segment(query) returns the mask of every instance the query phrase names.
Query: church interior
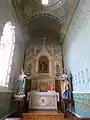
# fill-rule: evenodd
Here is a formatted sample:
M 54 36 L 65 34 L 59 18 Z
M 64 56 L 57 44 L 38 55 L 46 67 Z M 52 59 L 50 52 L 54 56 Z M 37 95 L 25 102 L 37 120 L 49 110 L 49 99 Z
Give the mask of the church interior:
M 90 49 L 90 32 L 90 0 L 0 0 L 0 120 L 66 120 L 90 120 L 90 53 L 89 55 Z

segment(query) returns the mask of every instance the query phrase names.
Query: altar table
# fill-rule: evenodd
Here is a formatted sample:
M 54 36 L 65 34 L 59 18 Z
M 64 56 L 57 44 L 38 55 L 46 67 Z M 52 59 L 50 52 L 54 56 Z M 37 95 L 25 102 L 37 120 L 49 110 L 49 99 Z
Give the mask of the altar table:
M 57 101 L 59 101 L 59 93 L 57 92 L 30 92 L 29 106 L 29 109 L 47 109 L 45 110 L 50 109 L 57 110 Z

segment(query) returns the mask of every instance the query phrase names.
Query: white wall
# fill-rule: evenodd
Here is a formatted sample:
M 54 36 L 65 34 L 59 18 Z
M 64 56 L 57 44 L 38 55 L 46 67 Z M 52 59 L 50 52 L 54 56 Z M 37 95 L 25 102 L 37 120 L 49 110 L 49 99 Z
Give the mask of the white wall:
M 80 1 L 77 8 L 71 23 L 68 30 L 63 44 L 64 58 L 64 63 L 65 69 L 70 70 L 72 74 L 73 78 L 72 77 L 73 89 L 73 95 L 74 103 L 73 112 L 74 112 L 79 115 L 83 117 L 89 117 L 90 119 L 90 0 L 80 0 Z
M 20 71 L 21 67 L 22 69 L 23 64 L 24 50 L 25 46 L 23 37 L 22 32 L 20 28 L 17 20 L 15 14 L 14 10 L 11 3 L 11 0 L 0 0 L 0 37 L 1 37 L 4 26 L 7 21 L 11 21 L 16 28 L 15 27 L 16 35 L 16 39 L 15 50 L 13 58 L 12 67 L 12 69 L 10 81 L 9 88 L 11 88 L 13 87 L 13 82 L 18 75 L 19 75 Z M 10 114 L 10 112 L 13 112 L 14 110 L 14 106 L 12 102 L 14 102 L 10 99 L 12 98 L 12 91 L 11 93 L 9 89 L 8 91 L 8 88 L 2 87 L 4 88 L 0 87 L 0 119 L 2 119 L 2 117 L 3 117 Z
M 11 88 L 15 85 L 14 82 L 20 74 L 20 70 L 23 69 L 24 56 L 25 50 L 25 45 L 26 45 L 24 41 L 24 38 L 22 32 L 20 28 L 16 26 L 16 40 L 14 54 L 13 56 L 12 67 L 10 80 L 10 84 L 9 87 Z
M 80 0 L 79 4 L 76 11 L 71 23 L 70 27 L 69 28 L 63 44 L 64 56 L 64 60 L 65 68 L 71 71 L 73 76 L 73 83 L 74 91 L 89 91 L 90 89 L 90 84 L 89 86 L 90 82 L 89 80 L 90 78 L 90 0 Z M 80 84 L 76 82 L 81 81 L 81 84 Z M 89 75 L 89 76 L 87 75 L 88 73 Z M 84 79 L 84 83 L 83 81 Z
M 11 21 L 13 24 L 14 26 L 15 24 L 15 42 L 16 40 L 15 46 L 15 50 L 13 58 L 12 66 L 12 70 L 11 75 L 9 88 L 10 87 L 11 89 L 13 82 L 19 74 L 20 73 L 20 69 L 23 68 L 23 64 L 24 54 L 25 44 L 23 34 L 21 28 L 20 30 L 20 26 L 18 22 L 17 18 L 15 14 L 15 12 L 12 5 L 11 0 L 0 0 L 0 37 L 1 37 L 4 26 L 7 21 Z

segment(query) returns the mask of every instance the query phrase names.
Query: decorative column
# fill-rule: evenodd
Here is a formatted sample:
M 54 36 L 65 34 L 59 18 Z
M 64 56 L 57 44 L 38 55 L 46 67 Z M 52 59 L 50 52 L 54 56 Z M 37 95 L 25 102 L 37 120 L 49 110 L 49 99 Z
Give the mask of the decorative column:
M 33 74 L 36 75 L 36 59 L 37 49 L 35 44 L 34 48 L 34 52 L 33 61 Z
M 54 81 L 55 77 L 54 79 L 55 75 L 55 57 L 54 59 L 55 55 L 55 49 L 53 43 L 51 49 L 52 61 L 52 77 L 54 87 L 55 85 L 55 79 Z

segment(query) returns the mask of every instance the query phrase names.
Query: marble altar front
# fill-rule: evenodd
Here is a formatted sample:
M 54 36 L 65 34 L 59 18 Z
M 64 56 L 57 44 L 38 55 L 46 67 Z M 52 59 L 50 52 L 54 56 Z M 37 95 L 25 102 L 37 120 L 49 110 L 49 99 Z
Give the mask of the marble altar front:
M 57 110 L 57 101 L 59 101 L 59 93 L 57 92 L 30 92 L 29 106 L 29 109 L 50 109 Z

